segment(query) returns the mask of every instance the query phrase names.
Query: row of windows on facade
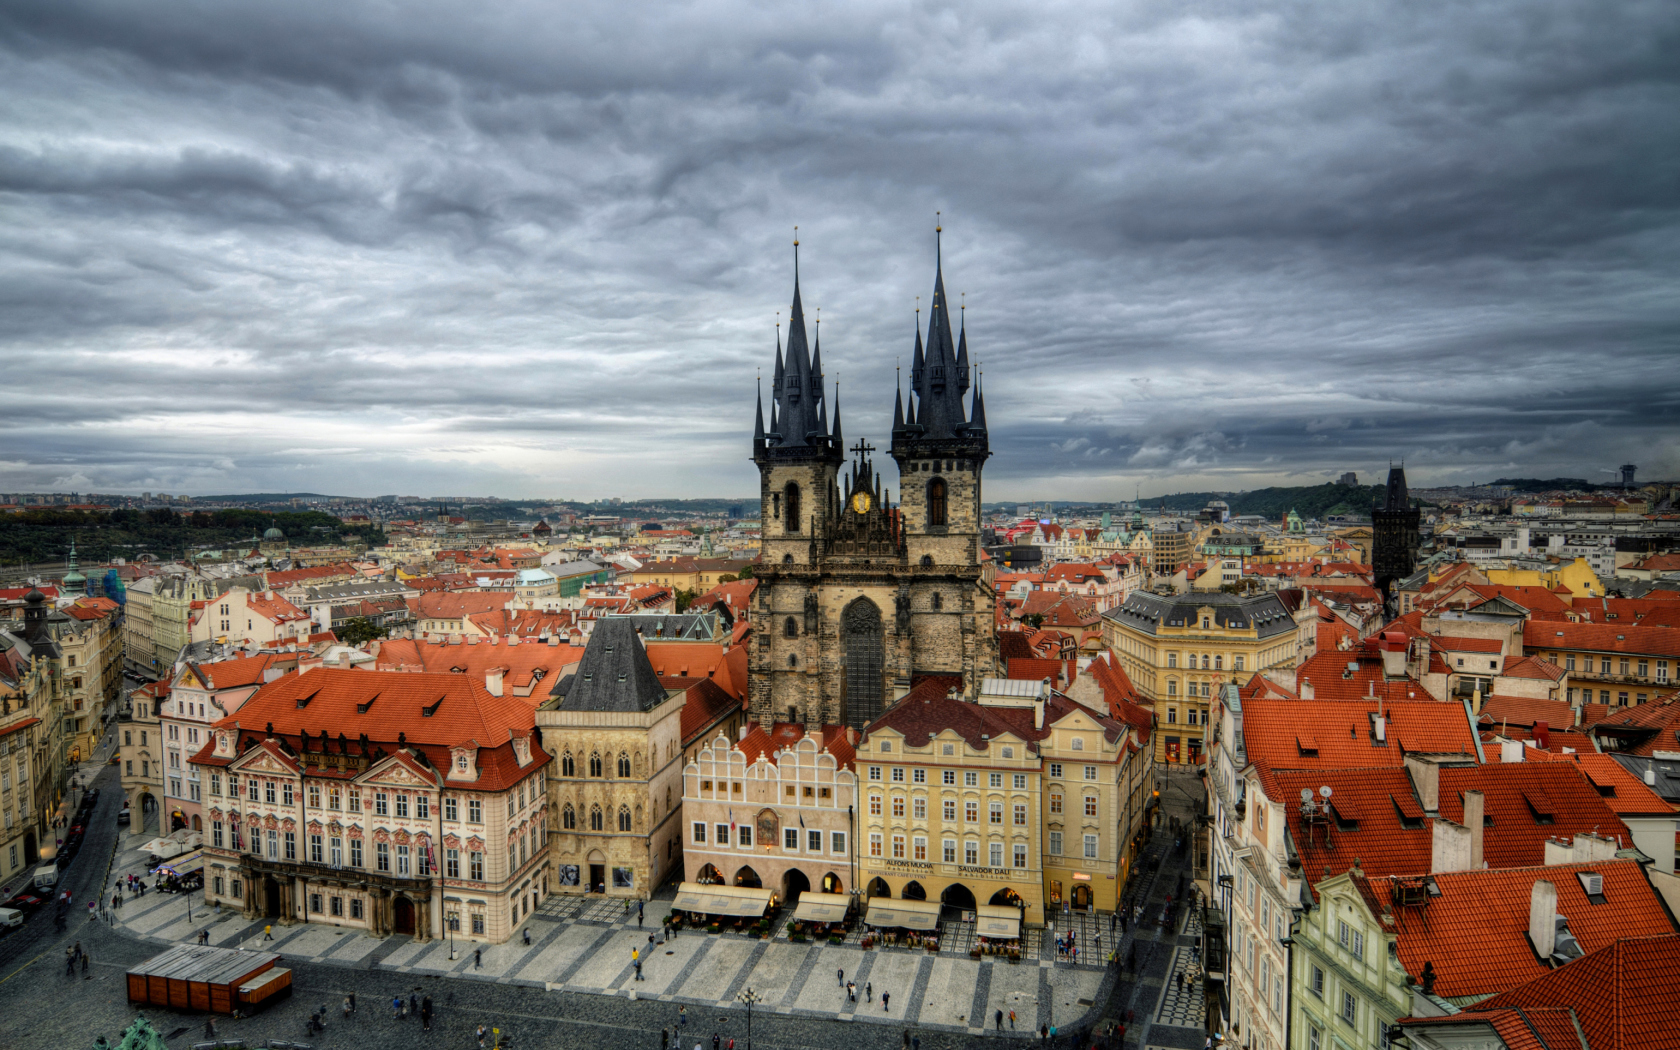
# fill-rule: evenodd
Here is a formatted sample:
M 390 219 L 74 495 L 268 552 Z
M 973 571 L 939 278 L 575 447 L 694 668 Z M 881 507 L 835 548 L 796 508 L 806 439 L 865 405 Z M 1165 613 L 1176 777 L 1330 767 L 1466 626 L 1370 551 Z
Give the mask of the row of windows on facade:
M 799 484 L 790 481 L 781 493 L 772 493 L 772 515 L 774 519 L 783 521 L 785 532 L 796 533 L 801 531 L 802 513 L 802 494 Z M 925 524 L 931 527 L 942 527 L 948 525 L 948 486 L 943 478 L 935 477 L 926 484 Z M 959 461 L 953 469 L 966 469 L 966 465 Z M 923 464 L 922 469 L 927 469 L 930 464 Z
M 797 800 L 801 797 L 808 799 L 829 799 L 833 796 L 831 788 L 824 786 L 805 785 L 801 794 L 795 785 L 785 785 L 785 798 Z M 729 782 L 719 779 L 716 783 L 716 791 L 720 794 L 732 794 L 736 797 L 743 796 L 743 783 L 739 781 Z M 705 779 L 700 782 L 699 790 L 702 798 L 714 790 L 713 780 Z
M 926 768 L 912 767 L 906 772 L 906 767 L 889 767 L 885 773 L 881 766 L 869 766 L 868 780 L 876 782 L 886 780 L 896 783 L 924 784 L 928 782 Z M 990 771 L 987 775 L 987 787 L 997 789 L 1004 788 L 1004 776 L 1010 776 L 1013 790 L 1027 790 L 1029 782 L 1027 773 L 1008 774 Z M 967 788 L 979 788 L 979 772 L 963 770 L 962 785 Z M 1053 762 L 1048 765 L 1048 776 L 1052 779 L 1063 779 L 1065 763 Z M 958 770 L 941 770 L 941 784 L 948 786 L 956 786 Z M 1083 765 L 1081 775 L 1084 780 L 1093 781 L 1098 780 L 1098 767 L 1094 765 Z M 1082 744 L 1081 740 L 1074 738 L 1073 744 Z M 1072 750 L 1083 750 L 1078 745 Z M 1004 757 L 1012 757 L 1006 753 Z
M 1612 672 L 1612 657 L 1599 657 L 1598 673 L 1607 675 L 1617 673 L 1623 676 L 1651 677 L 1651 660 L 1644 659 L 1617 658 L 1618 671 Z M 1669 660 L 1655 660 L 1655 677 L 1658 682 L 1666 682 L 1669 677 Z M 1563 656 L 1565 671 L 1577 671 L 1577 654 L 1570 653 Z M 1594 661 L 1592 655 L 1582 656 L 1580 670 L 1584 673 L 1594 673 Z M 1558 654 L 1551 653 L 1552 662 L 1557 663 Z
M 245 850 L 271 860 L 298 861 L 296 832 L 271 829 L 242 835 L 236 826 L 229 835 L 222 821 L 211 821 L 211 843 L 214 848 L 225 848 L 230 841 L 234 850 Z M 404 877 L 431 877 L 433 860 L 429 847 L 375 842 L 373 871 Z M 360 838 L 308 834 L 308 862 L 333 867 L 365 868 L 364 843 Z M 538 827 L 517 837 L 510 849 L 511 866 L 515 868 L 523 864 L 546 843 L 546 828 Z M 447 847 L 444 851 L 444 877 L 462 879 L 462 850 Z M 467 850 L 467 878 L 473 881 L 484 881 L 484 852 Z
M 754 848 L 755 828 L 750 824 L 736 825 L 732 837 L 730 824 L 717 823 L 712 831 L 712 846 L 725 849 L 733 846 L 749 849 Z M 782 828 L 782 848 L 790 853 L 800 851 L 800 827 Z M 816 829 L 803 829 L 805 833 L 805 852 L 823 854 L 823 831 Z M 828 832 L 830 843 L 829 853 L 845 855 L 847 847 L 847 833 L 843 831 Z M 703 821 L 693 821 L 691 829 L 691 841 L 697 845 L 707 845 L 708 825 Z
M 891 835 L 889 843 L 884 833 L 871 833 L 869 839 L 869 857 L 889 859 L 928 862 L 928 839 L 918 836 Z M 981 843 L 975 839 L 961 843 L 962 864 L 973 866 L 981 864 Z M 1006 844 L 1002 842 L 985 843 L 987 850 L 987 866 L 997 868 L 1005 867 Z M 1030 849 L 1027 843 L 1015 843 L 1012 852 L 1012 867 L 1026 869 L 1030 866 Z M 945 839 L 942 843 L 941 861 L 947 864 L 958 864 L 959 842 L 955 839 Z M 1086 857 L 1097 858 L 1097 835 L 1086 835 Z M 1053 832 L 1057 839 L 1057 853 L 1060 852 L 1060 832 Z
M 601 806 L 592 804 L 588 816 L 588 830 L 598 832 L 606 830 L 605 814 Z M 572 805 L 568 803 L 561 808 L 561 830 L 574 831 L 578 829 L 578 816 Z M 628 832 L 634 829 L 631 809 L 626 805 L 620 805 L 616 816 L 617 831 Z
M 1191 682 L 1185 684 L 1185 695 L 1192 698 L 1198 695 L 1198 683 Z M 1167 680 L 1167 696 L 1172 697 L 1177 696 L 1179 683 L 1175 680 Z M 1203 682 L 1199 684 L 1199 695 L 1204 698 L 1211 698 L 1211 683 Z
M 1223 655 L 1203 653 L 1199 657 L 1201 670 L 1223 670 Z M 1184 668 L 1191 670 L 1198 669 L 1198 654 L 1191 653 L 1186 655 Z M 1236 654 L 1232 659 L 1232 671 L 1245 671 L 1245 656 Z M 1179 667 L 1179 654 L 1175 652 L 1168 652 L 1166 666 L 1170 669 Z
M 884 816 L 884 809 L 890 809 L 890 815 L 895 818 L 906 818 L 906 799 L 901 796 L 892 796 L 889 803 L 883 796 L 871 794 L 869 798 L 869 815 Z M 1017 800 L 1011 807 L 1013 825 L 1023 827 L 1028 825 L 1029 803 Z M 980 824 L 980 800 L 963 800 L 964 823 Z M 1000 826 L 1004 824 L 1005 802 L 991 800 L 988 804 L 988 823 Z M 909 815 L 911 819 L 923 820 L 927 819 L 927 798 L 914 797 L 909 800 Z M 943 821 L 954 823 L 957 819 L 958 800 L 948 798 L 940 800 Z M 1051 815 L 1063 814 L 1065 810 L 1064 794 L 1053 790 L 1049 795 L 1048 810 Z M 1094 793 L 1083 796 L 1084 815 L 1092 817 L 1099 816 L 1100 800 Z
M 344 791 L 337 787 L 323 788 L 311 783 L 307 788 L 308 808 L 335 811 L 360 812 L 362 807 L 361 791 L 355 787 Z M 246 797 L 250 800 L 290 806 L 295 804 L 295 791 L 293 782 L 271 780 L 250 776 L 245 781 Z M 410 794 L 373 791 L 372 796 L 374 815 L 410 817 Z M 537 783 L 529 780 L 519 782 L 506 796 L 507 815 L 511 820 L 528 802 L 535 803 L 541 798 Z M 415 793 L 412 797 L 414 818 L 430 819 L 431 798 L 428 794 Z M 467 798 L 467 823 L 483 823 L 483 800 L 476 798 Z M 444 820 L 459 821 L 460 799 L 446 794 L 443 798 Z M 213 796 L 222 796 L 221 773 L 212 773 L 209 777 L 209 793 Z M 239 798 L 240 787 L 237 775 L 228 774 L 227 797 Z M 341 806 L 347 793 L 347 808 Z
M 592 753 L 587 760 L 588 777 L 604 778 L 605 763 L 600 753 Z M 617 777 L 629 779 L 632 775 L 632 766 L 630 756 L 622 751 L 617 757 L 616 763 Z M 577 777 L 577 761 L 568 750 L 561 757 L 561 775 L 567 777 Z M 608 754 L 607 761 L 611 760 L 612 756 Z
M 351 921 L 363 921 L 365 917 L 365 904 L 362 898 L 317 893 L 311 892 L 309 896 L 309 911 L 315 914 L 323 914 L 335 919 L 348 917 Z M 228 879 L 218 875 L 213 877 L 212 888 L 216 895 L 225 896 L 224 887 L 230 888 L 232 897 L 241 898 L 243 893 L 243 881 L 236 877 Z M 483 936 L 486 931 L 485 913 L 479 909 L 470 913 L 471 929 L 473 934 Z M 459 932 L 461 928 L 459 912 L 452 912 L 446 920 L 450 929 Z

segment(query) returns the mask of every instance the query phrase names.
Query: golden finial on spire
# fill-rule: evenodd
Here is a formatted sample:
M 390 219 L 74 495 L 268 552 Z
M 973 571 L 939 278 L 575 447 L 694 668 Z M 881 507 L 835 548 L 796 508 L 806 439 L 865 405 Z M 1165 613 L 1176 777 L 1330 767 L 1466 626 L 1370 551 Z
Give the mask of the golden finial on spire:
M 916 298 L 916 305 L 915 309 L 917 314 L 919 315 L 919 302 L 920 298 L 918 295 Z
M 942 232 L 942 213 L 936 210 L 936 233 Z

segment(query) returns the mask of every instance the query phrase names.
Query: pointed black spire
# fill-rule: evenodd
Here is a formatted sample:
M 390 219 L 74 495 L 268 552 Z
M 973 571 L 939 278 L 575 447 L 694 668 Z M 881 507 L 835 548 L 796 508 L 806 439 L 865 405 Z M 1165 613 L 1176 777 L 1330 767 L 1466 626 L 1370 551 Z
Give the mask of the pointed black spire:
M 815 335 L 810 375 L 811 387 L 811 397 L 815 400 L 817 412 L 816 430 L 824 435 L 828 431 L 824 377 L 821 366 L 820 347 L 820 307 L 815 326 Z
M 760 377 L 757 384 L 755 423 L 754 438 L 755 446 L 762 444 L 765 438 L 762 390 L 762 382 Z
M 903 408 L 903 401 L 901 388 L 902 378 L 897 368 L 895 368 L 895 403 L 892 427 L 892 433 L 897 434 L 905 429 L 905 420 Z
M 977 374 L 974 387 L 974 392 L 968 427 L 970 431 L 985 435 L 987 431 L 984 402 L 983 398 L 981 377 Z
M 926 345 L 923 381 L 918 386 L 918 422 L 922 425 L 924 436 L 934 438 L 952 437 L 964 421 L 957 379 L 957 357 L 942 272 L 942 249 L 936 249 L 940 255 L 936 268 L 936 279 Z M 936 235 L 942 234 L 942 226 L 937 226 Z
M 836 386 L 835 409 L 832 432 L 830 436 L 835 447 L 844 450 L 844 443 L 842 435 L 840 398 L 839 393 L 839 383 L 837 378 Z
M 967 392 L 970 385 L 970 366 L 966 340 L 966 305 L 961 306 L 959 319 L 960 331 L 956 356 L 956 374 L 957 390 L 959 395 Z

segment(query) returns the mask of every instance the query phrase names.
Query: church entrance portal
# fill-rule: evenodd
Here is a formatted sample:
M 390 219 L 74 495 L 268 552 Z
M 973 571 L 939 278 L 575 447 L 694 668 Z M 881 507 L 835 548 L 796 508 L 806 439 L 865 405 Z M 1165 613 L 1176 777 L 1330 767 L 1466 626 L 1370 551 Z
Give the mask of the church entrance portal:
M 278 882 L 272 877 L 265 877 L 263 881 L 264 907 L 264 917 L 272 919 L 280 917 L 280 888 Z
M 884 650 L 882 617 L 879 609 L 867 598 L 858 598 L 847 607 L 843 614 L 842 625 L 845 677 L 845 723 L 860 730 L 880 716 L 882 707 Z

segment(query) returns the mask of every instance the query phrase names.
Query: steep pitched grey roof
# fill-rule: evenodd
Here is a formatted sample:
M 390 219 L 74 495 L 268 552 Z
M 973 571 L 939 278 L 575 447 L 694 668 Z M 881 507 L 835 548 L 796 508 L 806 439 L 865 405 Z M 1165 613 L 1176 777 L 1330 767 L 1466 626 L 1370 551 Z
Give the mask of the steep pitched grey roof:
M 550 694 L 560 698 L 559 709 L 570 711 L 633 712 L 649 711 L 666 700 L 667 692 L 648 660 L 645 649 L 629 617 L 610 617 L 598 621 L 592 632 L 587 648 L 574 673 L 563 677 Z

